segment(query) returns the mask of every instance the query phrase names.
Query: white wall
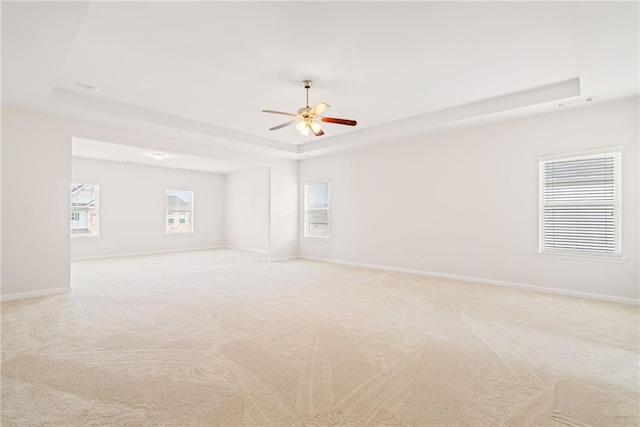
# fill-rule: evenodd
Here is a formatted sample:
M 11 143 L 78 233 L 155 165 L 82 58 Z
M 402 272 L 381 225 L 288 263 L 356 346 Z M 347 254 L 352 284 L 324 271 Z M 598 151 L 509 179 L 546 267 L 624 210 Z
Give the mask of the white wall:
M 70 243 L 69 234 L 69 185 L 71 178 L 71 137 L 63 132 L 56 132 L 54 119 L 44 116 L 36 125 L 28 117 L 15 110 L 3 109 L 2 130 L 2 296 L 15 295 L 27 296 L 45 294 L 51 291 L 69 288 L 70 269 L 69 264 Z
M 244 170 L 225 175 L 225 245 L 233 248 L 257 250 L 267 252 L 269 248 L 270 208 L 269 210 L 270 172 L 268 168 L 263 167 Z
M 216 247 L 222 245 L 224 229 L 224 175 L 86 159 L 74 157 L 72 161 L 72 179 L 76 182 L 99 184 L 99 210 L 98 215 L 99 237 L 75 236 L 71 237 L 71 260 L 78 259 L 119 255 Z M 165 189 L 185 189 L 194 191 L 194 233 L 165 233 Z
M 297 162 L 228 148 L 234 144 L 199 134 L 182 131 L 180 139 L 155 134 L 151 131 L 136 131 L 118 126 L 62 117 L 11 107 L 2 107 L 2 293 L 3 299 L 56 291 L 60 288 L 69 289 L 70 238 L 69 233 L 69 183 L 71 179 L 71 142 L 73 137 L 82 137 L 145 148 L 153 152 L 159 151 L 185 153 L 196 156 L 242 163 L 271 168 L 270 190 L 272 201 L 271 211 L 270 252 L 271 257 L 287 257 L 296 255 L 298 219 Z M 24 194 L 32 194 L 34 188 L 38 189 L 40 198 L 25 198 Z M 23 223 L 34 224 L 23 228 Z
M 2 243 L 2 195 L 1 197 L 2 191 L 1 192 L 2 186 L 2 146 L 3 135 L 0 136 L 0 298 L 2 294 L 2 255 L 1 257 L 2 246 L 1 241 Z M 0 118 L 0 129 L 2 128 L 1 117 Z
M 285 259 L 298 255 L 298 192 L 298 162 L 288 161 L 273 162 L 270 168 L 270 219 L 271 223 L 270 232 L 270 247 L 269 252 L 271 260 Z
M 300 192 L 305 181 L 327 178 L 331 180 L 331 239 L 327 241 L 303 237 L 301 216 L 300 253 L 305 256 L 446 274 L 550 288 L 569 293 L 576 292 L 635 299 L 639 297 L 638 228 L 639 222 L 638 99 L 571 109 L 553 114 L 386 143 L 382 145 L 300 162 Z M 538 255 L 538 157 L 544 155 L 566 153 L 617 145 L 623 146 L 623 249 L 625 261 L 619 262 L 590 259 L 549 257 Z

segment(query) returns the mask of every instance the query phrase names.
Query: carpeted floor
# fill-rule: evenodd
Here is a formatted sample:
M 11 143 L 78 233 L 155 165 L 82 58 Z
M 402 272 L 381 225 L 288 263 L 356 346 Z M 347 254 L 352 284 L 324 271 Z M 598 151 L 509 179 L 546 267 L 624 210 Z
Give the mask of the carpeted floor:
M 637 426 L 639 422 L 639 311 L 636 307 L 300 260 L 268 264 L 262 256 L 228 250 L 219 250 L 73 263 L 71 293 L 2 303 L 2 426 L 178 425 L 183 426 L 289 425 L 398 426 L 512 425 Z

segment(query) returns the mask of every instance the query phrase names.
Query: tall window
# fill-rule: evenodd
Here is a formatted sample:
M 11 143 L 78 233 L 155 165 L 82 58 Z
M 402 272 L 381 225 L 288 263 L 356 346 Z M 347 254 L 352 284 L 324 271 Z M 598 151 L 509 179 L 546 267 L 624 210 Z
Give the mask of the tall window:
M 71 183 L 71 204 L 70 227 L 71 235 L 98 236 L 98 185 L 78 183 Z
M 193 192 L 186 190 L 174 190 L 168 189 L 166 192 L 166 232 L 170 233 L 193 232 Z
M 330 235 L 330 223 L 329 219 L 330 199 L 330 182 L 323 182 L 310 183 L 305 185 L 305 237 L 311 237 L 328 238 Z
M 620 195 L 621 173 L 621 155 L 618 151 L 601 154 L 550 160 L 540 162 L 541 217 L 540 222 L 541 235 L 540 242 L 540 252 L 547 252 L 604 255 L 621 255 L 620 233 L 621 223 L 621 199 Z

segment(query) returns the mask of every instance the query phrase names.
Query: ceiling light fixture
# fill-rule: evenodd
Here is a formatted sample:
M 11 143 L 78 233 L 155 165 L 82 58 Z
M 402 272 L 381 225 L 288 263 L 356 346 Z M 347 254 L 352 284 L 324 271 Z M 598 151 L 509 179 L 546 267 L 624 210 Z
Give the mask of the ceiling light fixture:
M 164 154 L 160 153 L 154 153 L 150 155 L 152 156 L 151 157 L 156 160 L 161 160 L 165 159 L 166 156 Z
M 77 86 L 83 90 L 90 93 L 96 94 L 100 92 L 100 88 L 98 87 L 82 83 L 76 83 Z

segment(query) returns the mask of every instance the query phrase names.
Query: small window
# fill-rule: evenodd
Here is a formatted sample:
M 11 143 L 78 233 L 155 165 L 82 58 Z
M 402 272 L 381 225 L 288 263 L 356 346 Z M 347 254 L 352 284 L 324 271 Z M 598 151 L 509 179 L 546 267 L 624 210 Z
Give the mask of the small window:
M 98 236 L 98 186 L 93 184 L 71 183 L 71 204 L 70 227 L 71 235 Z
M 166 216 L 167 220 L 166 225 L 166 232 L 170 233 L 193 232 L 193 192 L 186 190 L 170 190 L 166 190 Z M 178 221 L 175 220 L 177 217 Z
M 305 185 L 305 237 L 329 238 L 330 234 L 330 222 L 329 218 L 330 200 L 330 183 L 327 181 L 323 182 L 310 183 Z
M 618 151 L 600 154 L 551 160 L 540 162 L 540 197 L 541 201 L 540 230 L 540 251 L 550 253 L 565 253 L 619 256 L 621 252 L 621 202 L 620 198 L 621 174 L 621 155 Z

